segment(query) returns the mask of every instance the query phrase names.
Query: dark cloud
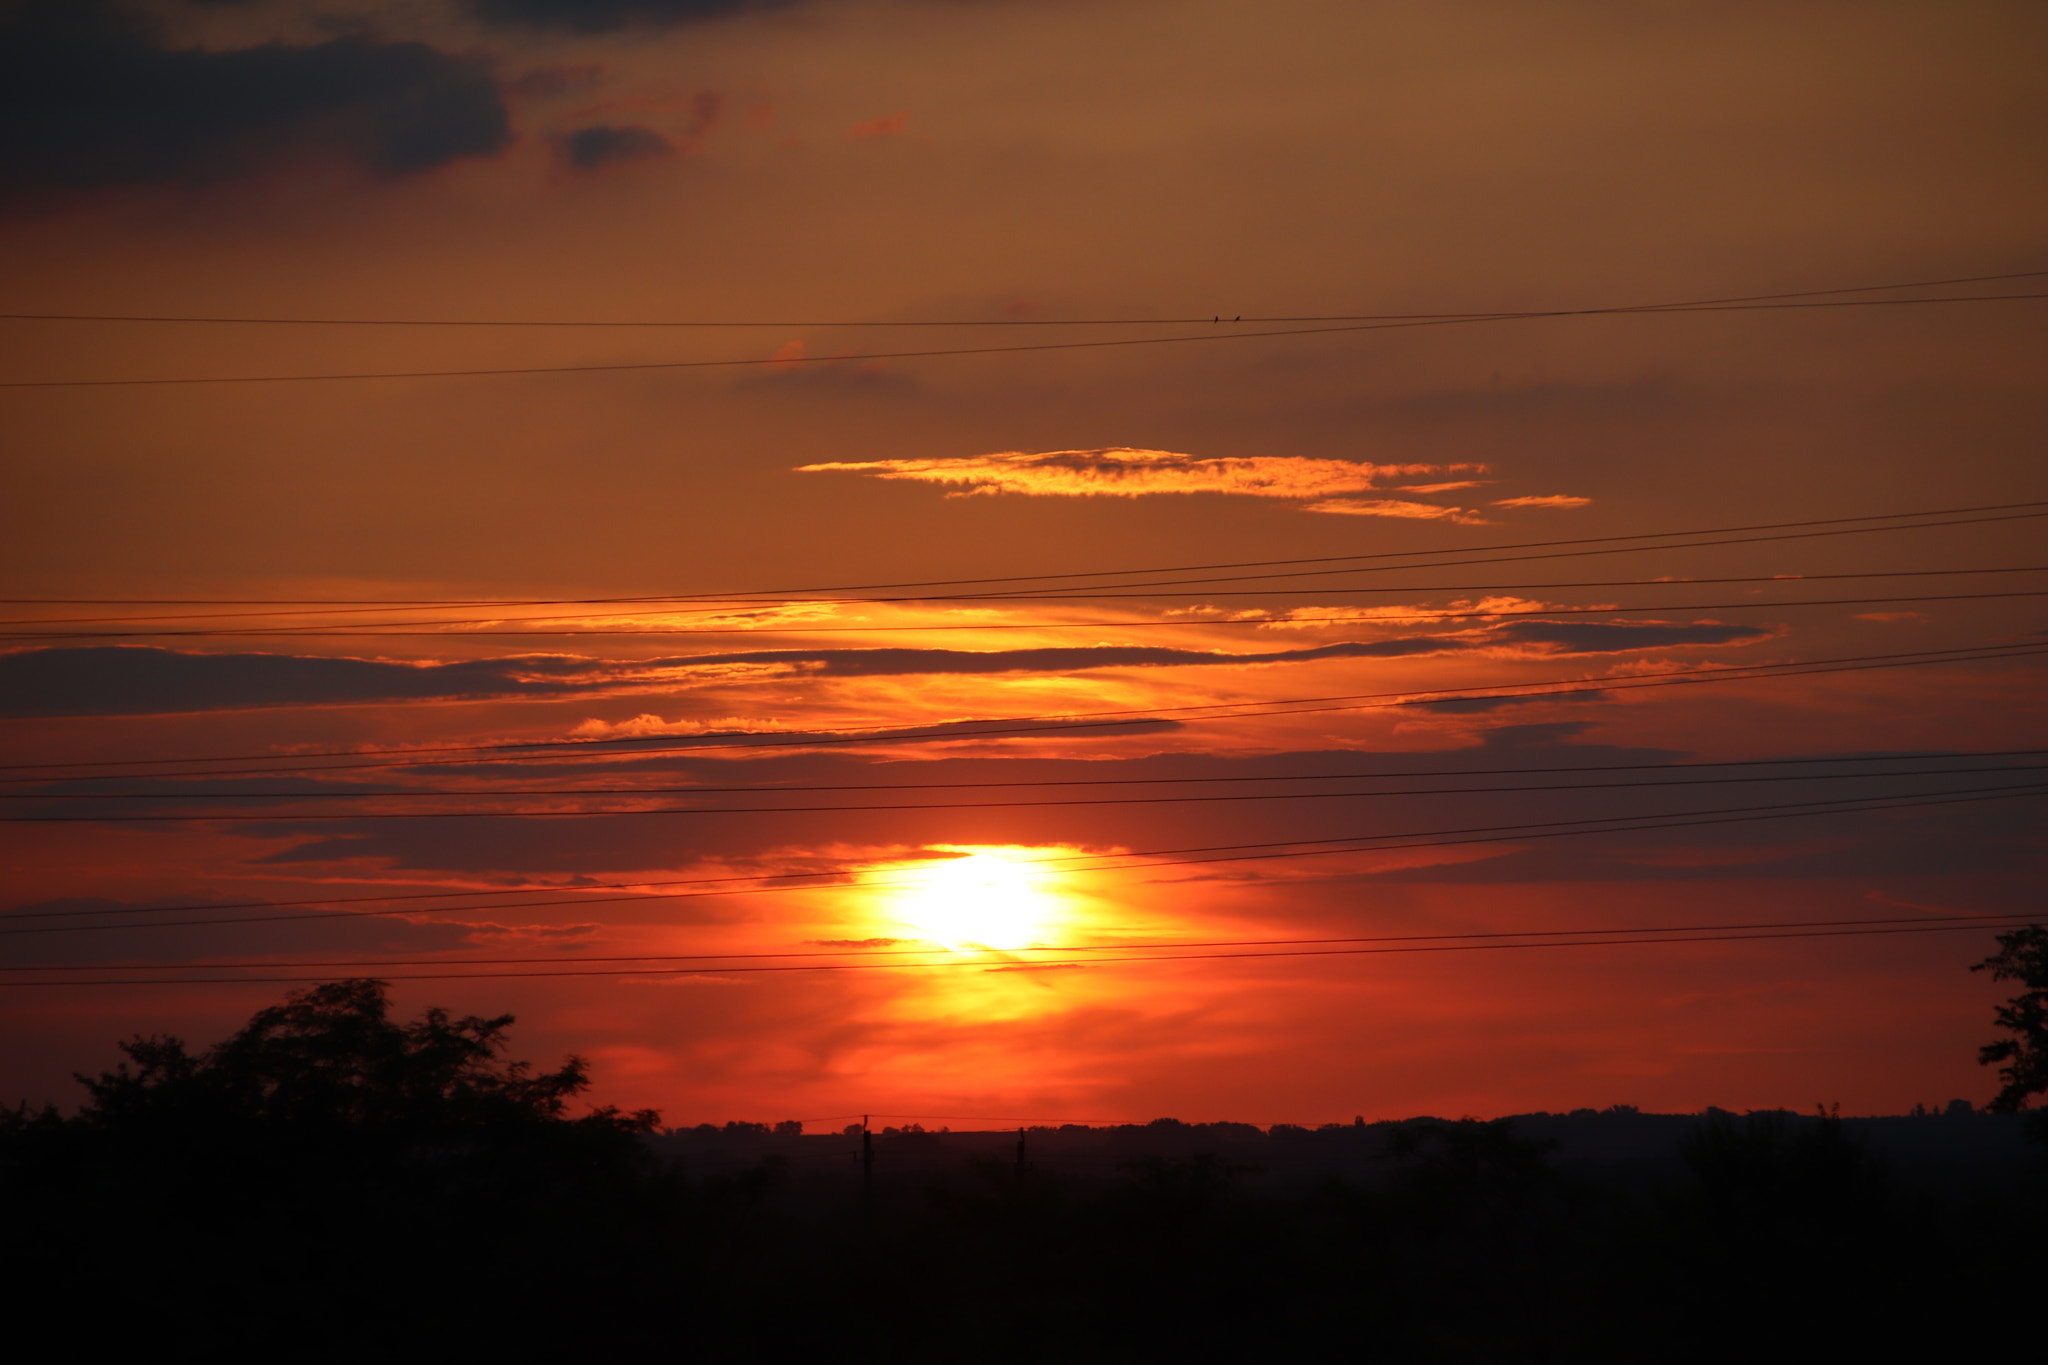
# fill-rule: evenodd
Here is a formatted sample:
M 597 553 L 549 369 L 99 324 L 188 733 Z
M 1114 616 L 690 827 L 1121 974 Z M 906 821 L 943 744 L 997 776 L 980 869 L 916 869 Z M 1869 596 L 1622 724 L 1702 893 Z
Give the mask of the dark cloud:
M 12 198 L 123 185 L 208 182 L 248 175 L 285 161 L 330 158 L 388 177 L 426 170 L 462 157 L 490 155 L 508 145 L 512 137 L 501 89 L 487 63 L 415 42 L 388 43 L 351 35 L 308 47 L 274 42 L 227 51 L 167 48 L 144 23 L 101 0 L 29 0 L 0 13 L 0 196 Z
M 1558 654 L 1594 654 L 1678 646 L 1709 646 L 1749 643 L 1770 637 L 1771 631 L 1744 626 L 1520 622 L 1459 635 L 1427 635 L 1260 652 L 1218 652 L 1147 646 L 1076 646 L 989 651 L 901 648 L 754 651 L 650 661 L 645 667 L 662 668 L 784 664 L 806 666 L 812 676 L 885 676 L 909 674 L 985 674 L 1015 672 L 1068 672 L 1109 668 L 1277 665 L 1354 658 L 1397 658 L 1478 651 L 1508 646 L 1531 646 Z
M 479 19 L 496 24 L 588 32 L 610 31 L 633 25 L 655 26 L 730 17 L 747 11 L 780 7 L 790 0 L 471 0 L 469 8 Z
M 1244 653 L 1138 646 L 1087 646 L 978 651 L 921 648 L 781 649 L 667 657 L 626 664 L 564 656 L 529 656 L 432 664 L 268 654 L 195 654 L 154 647 L 117 646 L 23 650 L 0 655 L 0 717 L 153 714 L 276 706 L 350 704 L 426 699 L 549 698 L 598 691 L 673 689 L 678 671 L 752 666 L 787 667 L 813 677 L 862 677 L 934 674 L 1066 673 L 1113 668 L 1284 665 L 1353 658 L 1399 658 L 1516 647 L 1558 654 L 1596 654 L 1662 647 L 1743 644 L 1769 637 L 1770 631 L 1746 626 L 1518 622 L 1485 630 Z
M 1493 643 L 1512 643 L 1548 647 L 1560 653 L 1608 653 L 1682 645 L 1707 646 L 1754 642 L 1769 637 L 1773 632 L 1753 627 L 1713 624 L 1675 625 L 1660 623 L 1584 623 L 1535 620 L 1516 622 L 1493 629 Z
M 578 170 L 595 170 L 614 164 L 674 154 L 675 146 L 663 135 L 642 125 L 598 125 L 577 130 L 564 136 L 559 143 L 562 158 Z
M 596 83 L 602 72 L 601 66 L 587 65 L 551 66 L 532 69 L 504 83 L 504 90 L 508 95 L 518 98 L 544 99 L 557 97 Z
M 1085 847 L 1168 848 L 1351 836 L 1363 830 L 1427 829 L 1570 817 L 1554 792 L 1537 803 L 1548 814 L 1524 815 L 1531 798 L 1485 794 L 1117 806 L 973 807 L 974 802 L 1132 794 L 1084 789 L 926 791 L 909 799 L 942 802 L 941 809 L 812 812 L 781 816 L 750 813 L 536 821 L 494 820 L 251 822 L 233 832 L 273 847 L 253 861 L 278 868 L 372 860 L 399 869 L 515 871 L 535 875 L 688 868 L 708 860 L 731 866 L 805 867 L 808 849 L 991 844 L 1071 844 Z M 1119 778 L 1262 778 L 1270 774 L 1381 772 L 1396 777 L 1407 771 L 1669 760 L 1665 751 L 1571 743 L 1574 727 L 1516 726 L 1453 749 L 1391 753 L 1337 750 L 1243 756 L 1181 752 L 1134 758 L 1039 758 L 1012 754 L 877 760 L 842 751 L 749 758 L 678 756 L 672 769 L 704 784 L 835 782 L 872 783 L 1112 780 Z M 1313 780 L 1258 785 L 1261 791 L 1323 792 L 1375 785 Z M 649 905 L 657 913 L 709 913 L 724 902 L 710 899 Z M 803 798 L 803 804 L 859 805 L 888 798 L 852 792 Z M 1162 794 L 1201 794 L 1192 787 Z
M 1407 703 L 1413 709 L 1444 714 L 1483 714 L 1519 706 L 1557 703 L 1561 699 L 1555 695 L 1536 694 L 1487 697 L 1457 697 Z M 1575 692 L 1565 699 L 1573 703 L 1606 701 L 1610 698 L 1608 693 L 1591 690 Z
M 140 902 L 90 897 L 70 897 L 31 902 L 0 912 L 0 966 L 28 966 L 57 963 L 180 961 L 200 957 L 233 957 L 290 951 L 430 952 L 487 946 L 500 937 L 486 915 L 436 921 L 430 914 L 415 917 L 332 914 L 326 919 L 264 923 L 261 909 L 209 909 L 223 903 L 219 897 L 169 896 Z M 241 922 L 208 925 L 175 925 L 173 921 L 198 918 Z
M 809 399 L 822 402 L 838 402 L 854 396 L 895 397 L 915 393 L 923 387 L 913 376 L 888 367 L 886 362 L 814 357 L 790 364 L 771 366 L 762 372 L 743 375 L 732 381 L 731 392 L 765 398 L 786 412 L 791 402 Z
M 1497 726 L 1481 732 L 1477 737 L 1481 751 L 1519 750 L 1562 746 L 1595 728 L 1593 722 L 1581 721 L 1531 723 Z M 1580 750 L 1591 746 L 1573 746 Z
M 1504 844 L 1453 844 L 1452 864 L 1425 869 L 1409 854 L 1368 874 L 1343 857 L 1315 857 L 1271 866 L 1275 874 L 1494 882 L 1568 880 L 1691 881 L 1786 873 L 1857 877 L 2038 871 L 2042 854 L 2025 843 L 2043 800 L 1867 811 L 1724 823 L 1721 813 L 1776 804 L 1924 794 L 1996 784 L 1995 777 L 1889 777 L 1865 764 L 1803 764 L 1789 771 L 1697 771 L 1668 786 L 1666 773 L 1590 772 L 1576 790 L 1567 768 L 1669 762 L 1680 753 L 1589 741 L 1584 723 L 1501 726 L 1453 748 L 1391 752 L 1340 750 L 1242 755 L 1176 752 L 1137 757 L 1041 757 L 1022 752 L 879 759 L 840 751 L 750 757 L 676 756 L 664 760 L 679 777 L 713 787 L 742 783 L 988 783 L 988 788 L 912 793 L 931 809 L 713 813 L 587 819 L 262 822 L 235 827 L 272 869 L 371 862 L 391 869 L 602 876 L 646 869 L 684 877 L 696 869 L 788 871 L 831 864 L 849 849 L 1014 844 L 1162 850 L 1437 833 L 1623 817 L 1701 818 L 1711 823 Z M 979 807 L 975 803 L 1130 795 L 1113 787 L 1002 790 L 1000 783 L 1036 780 L 1096 784 L 1136 778 L 1260 780 L 1253 786 L 1139 788 L 1146 796 L 1307 795 L 1312 799 L 1183 801 L 1165 804 Z M 734 903 L 712 897 L 647 903 L 634 911 L 661 920 L 724 915 Z M 798 793 L 790 804 L 859 805 L 892 801 L 886 793 Z M 1259 869 L 1257 864 L 1218 864 L 1220 874 Z M 729 793 L 703 802 L 720 808 L 738 804 Z M 1362 772 L 1394 780 L 1330 780 Z
M 264 654 L 198 654 L 142 647 L 25 650 L 0 656 L 0 716 L 152 714 L 277 706 L 516 696 L 551 696 L 577 690 L 577 683 L 540 677 L 552 666 L 586 666 L 583 661 L 506 659 L 419 665 L 367 660 Z

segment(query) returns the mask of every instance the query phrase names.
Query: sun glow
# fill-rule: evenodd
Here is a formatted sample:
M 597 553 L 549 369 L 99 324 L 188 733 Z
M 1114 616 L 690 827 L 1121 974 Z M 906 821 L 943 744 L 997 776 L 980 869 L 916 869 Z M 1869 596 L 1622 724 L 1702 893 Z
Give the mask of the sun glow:
M 924 869 L 917 885 L 898 903 L 904 921 L 926 938 L 956 952 L 1023 949 L 1041 941 L 1058 911 L 1058 898 L 1035 887 L 1029 869 L 1000 854 L 979 852 Z

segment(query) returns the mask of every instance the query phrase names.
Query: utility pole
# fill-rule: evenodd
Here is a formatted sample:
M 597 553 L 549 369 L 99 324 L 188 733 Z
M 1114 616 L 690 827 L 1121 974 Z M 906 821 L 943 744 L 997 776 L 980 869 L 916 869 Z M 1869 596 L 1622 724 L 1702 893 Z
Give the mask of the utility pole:
M 1026 1168 L 1026 1130 L 1022 1126 L 1018 1130 L 1015 1159 L 1015 1174 L 1017 1179 L 1020 1183 L 1024 1176 Z
M 863 1182 L 863 1207 L 871 1206 L 872 1196 L 874 1153 L 868 1115 L 862 1115 L 861 1155 Z

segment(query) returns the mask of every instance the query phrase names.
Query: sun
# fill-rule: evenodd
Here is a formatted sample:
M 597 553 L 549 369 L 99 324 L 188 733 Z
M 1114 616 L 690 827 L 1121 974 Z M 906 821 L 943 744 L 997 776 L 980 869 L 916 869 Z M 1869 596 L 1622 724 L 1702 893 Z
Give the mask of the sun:
M 999 854 L 975 853 L 931 867 L 922 873 L 918 886 L 905 897 L 901 906 L 904 920 L 928 938 L 956 952 L 995 949 L 1020 949 L 1036 943 L 1054 907 L 1054 898 L 1034 889 L 1028 869 Z

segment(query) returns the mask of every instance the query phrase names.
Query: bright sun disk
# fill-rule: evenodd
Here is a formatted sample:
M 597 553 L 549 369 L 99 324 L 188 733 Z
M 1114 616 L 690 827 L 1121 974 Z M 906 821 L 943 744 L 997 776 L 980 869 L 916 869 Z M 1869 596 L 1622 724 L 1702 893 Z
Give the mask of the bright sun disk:
M 1050 899 L 1033 888 L 1027 869 L 999 855 L 977 853 L 934 866 L 923 874 L 920 886 L 909 895 L 903 908 L 905 920 L 929 939 L 957 952 L 981 949 L 1020 949 L 1034 944 L 1046 918 Z

